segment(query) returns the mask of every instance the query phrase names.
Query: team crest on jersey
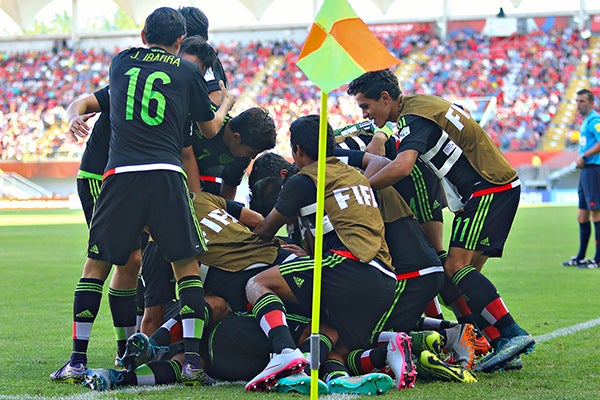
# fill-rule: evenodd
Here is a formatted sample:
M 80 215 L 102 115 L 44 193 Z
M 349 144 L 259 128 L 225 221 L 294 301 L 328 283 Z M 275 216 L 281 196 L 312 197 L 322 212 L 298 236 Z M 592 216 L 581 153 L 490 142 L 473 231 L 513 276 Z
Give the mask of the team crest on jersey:
M 221 154 L 219 157 L 219 163 L 222 164 L 226 164 L 231 163 L 234 159 L 230 156 L 226 154 Z

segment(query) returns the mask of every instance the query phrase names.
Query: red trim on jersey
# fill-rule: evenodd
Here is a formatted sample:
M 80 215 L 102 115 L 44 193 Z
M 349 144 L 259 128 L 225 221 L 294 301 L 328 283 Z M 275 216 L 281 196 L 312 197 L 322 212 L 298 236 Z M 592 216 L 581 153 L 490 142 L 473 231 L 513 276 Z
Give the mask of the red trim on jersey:
M 213 176 L 208 176 L 200 175 L 199 178 L 201 180 L 207 182 L 221 183 L 222 182 L 222 178 Z
M 361 260 L 348 250 L 330 250 L 330 252 L 356 261 L 361 261 Z
M 442 272 L 444 271 L 442 266 L 432 266 L 434 267 L 429 267 L 419 270 L 405 273 L 397 274 L 396 275 L 396 279 L 398 280 L 402 280 L 409 279 L 434 273 L 438 272 Z
M 501 192 L 509 190 L 515 187 L 520 186 L 520 180 L 516 180 L 512 182 L 504 185 L 503 185 L 485 189 L 479 190 L 474 192 L 471 197 L 473 198 L 493 193 Z

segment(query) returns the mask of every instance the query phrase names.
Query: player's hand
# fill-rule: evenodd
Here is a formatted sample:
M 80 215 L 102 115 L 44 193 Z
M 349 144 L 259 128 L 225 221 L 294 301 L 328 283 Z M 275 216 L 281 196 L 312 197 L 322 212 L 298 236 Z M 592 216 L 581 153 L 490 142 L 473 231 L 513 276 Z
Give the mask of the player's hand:
M 235 103 L 235 97 L 230 93 L 222 80 L 219 80 L 219 85 L 221 92 L 221 106 L 225 106 L 228 112 L 230 111 Z
M 369 153 L 381 156 L 385 156 L 385 145 L 388 139 L 386 135 L 380 131 L 376 131 L 368 145 L 366 147 L 365 151 Z
M 281 244 L 280 247 L 282 249 L 287 250 L 299 257 L 307 256 L 308 254 L 303 248 L 297 245 L 293 244 Z
M 86 137 L 90 132 L 90 128 L 87 122 L 91 117 L 95 116 L 96 112 L 92 112 L 78 116 L 69 123 L 69 131 L 75 140 L 79 140 L 78 139 Z

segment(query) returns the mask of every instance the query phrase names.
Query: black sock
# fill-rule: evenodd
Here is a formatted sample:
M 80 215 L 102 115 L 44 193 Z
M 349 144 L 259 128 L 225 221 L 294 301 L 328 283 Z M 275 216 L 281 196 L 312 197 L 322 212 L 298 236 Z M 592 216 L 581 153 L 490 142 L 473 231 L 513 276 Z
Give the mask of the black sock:
M 109 303 L 111 311 L 117 345 L 118 356 L 120 357 L 124 354 L 126 341 L 136 330 L 136 315 L 137 301 L 136 288 L 130 289 L 114 289 L 109 287 L 108 294 Z
M 252 308 L 252 312 L 255 314 L 255 318 L 259 321 L 261 327 L 271 342 L 274 353 L 280 353 L 285 348 L 295 349 L 296 345 L 291 335 L 288 327 L 286 323 L 285 312 L 285 308 L 283 303 L 279 297 L 272 293 L 266 293 L 258 299 Z
M 586 252 L 590 236 L 591 236 L 591 224 L 588 220 L 588 222 L 580 223 L 579 226 L 580 241 L 580 245 L 578 253 L 576 257 L 579 260 L 584 259 Z
M 91 330 L 99 309 L 103 290 L 103 281 L 97 279 L 81 278 L 76 287 L 74 295 L 73 316 L 74 325 L 73 328 L 73 348 L 71 356 L 71 363 L 87 363 L 87 351 Z
M 209 323 L 205 319 L 206 315 L 205 310 L 204 292 L 202 282 L 199 276 L 187 276 L 178 280 L 178 291 L 181 307 L 180 313 L 184 335 L 184 349 L 187 361 L 187 354 L 199 354 L 201 345 L 200 340 L 202 336 L 204 327 Z

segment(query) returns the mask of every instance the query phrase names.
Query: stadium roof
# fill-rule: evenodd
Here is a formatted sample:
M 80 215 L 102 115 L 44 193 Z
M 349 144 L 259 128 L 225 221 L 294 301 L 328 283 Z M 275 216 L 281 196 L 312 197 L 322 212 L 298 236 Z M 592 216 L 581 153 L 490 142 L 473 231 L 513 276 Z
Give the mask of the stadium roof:
M 41 19 L 49 18 L 58 13 L 79 14 L 78 25 L 82 27 L 89 26 L 83 17 L 87 15 L 96 17 L 115 12 L 117 7 L 141 24 L 149 13 L 158 6 L 167 6 L 176 7 L 184 5 L 192 5 L 200 8 L 208 15 L 212 28 L 225 28 L 253 26 L 271 26 L 310 23 L 323 0 L 190 0 L 186 1 L 168 0 L 0 0 L 0 8 L 22 30 L 30 26 L 36 18 Z M 348 0 L 358 14 L 367 23 L 419 21 L 446 18 L 452 19 L 476 17 L 495 16 L 501 6 L 507 16 L 520 16 L 540 14 L 584 15 L 590 12 L 600 12 L 600 0 L 581 0 L 577 1 L 553 0 L 494 0 L 483 1 L 463 0 L 432 0 L 417 2 L 410 2 L 409 8 L 406 0 Z

